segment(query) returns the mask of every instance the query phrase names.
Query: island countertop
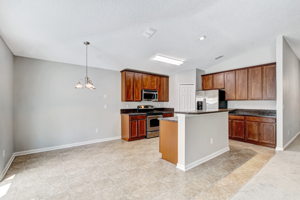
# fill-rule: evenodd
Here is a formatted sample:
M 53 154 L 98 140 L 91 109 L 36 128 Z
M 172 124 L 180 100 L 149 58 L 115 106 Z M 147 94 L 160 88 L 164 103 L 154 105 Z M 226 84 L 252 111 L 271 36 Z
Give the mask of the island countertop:
M 202 114 L 216 113 L 221 112 L 228 112 L 231 110 L 227 109 L 215 109 L 213 110 L 201 110 L 185 111 L 175 111 L 175 114 L 190 114 L 192 115 L 197 114 L 195 115 Z

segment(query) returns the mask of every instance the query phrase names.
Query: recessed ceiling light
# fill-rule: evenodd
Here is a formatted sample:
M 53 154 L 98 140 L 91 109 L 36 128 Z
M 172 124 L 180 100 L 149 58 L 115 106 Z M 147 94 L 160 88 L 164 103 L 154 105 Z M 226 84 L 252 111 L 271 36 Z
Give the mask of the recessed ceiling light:
M 202 41 L 206 39 L 207 37 L 204 35 L 199 38 L 201 41 Z
M 168 56 L 162 55 L 156 55 L 151 59 L 153 60 L 166 63 L 174 65 L 177 65 L 178 66 L 183 64 L 185 60 L 184 59 L 174 58 Z

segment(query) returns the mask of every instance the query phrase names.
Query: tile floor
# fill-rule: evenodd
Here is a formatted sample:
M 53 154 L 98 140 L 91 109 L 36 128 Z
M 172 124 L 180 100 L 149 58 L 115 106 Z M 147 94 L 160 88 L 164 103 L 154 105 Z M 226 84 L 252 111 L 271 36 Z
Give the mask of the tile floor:
M 298 136 L 294 142 L 286 149 L 286 151 L 276 153 L 276 154 L 251 181 L 250 181 L 234 196 L 233 200 L 300 200 L 300 140 L 300 136 Z
M 0 188 L 7 193 L 0 198 L 2 200 L 34 200 L 59 199 L 110 200 L 120 199 L 125 200 L 172 200 L 190 200 L 229 199 L 263 167 L 274 154 L 274 150 L 272 149 L 234 141 L 230 141 L 230 151 L 187 172 L 178 171 L 175 166 L 161 159 L 158 150 L 158 138 L 129 142 L 119 140 L 73 148 L 16 157 L 5 179 L 0 184 Z

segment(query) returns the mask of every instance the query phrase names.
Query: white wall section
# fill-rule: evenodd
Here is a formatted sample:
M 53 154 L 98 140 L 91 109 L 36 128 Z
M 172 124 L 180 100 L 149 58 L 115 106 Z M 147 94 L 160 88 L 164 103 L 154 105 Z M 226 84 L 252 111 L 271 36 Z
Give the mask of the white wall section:
M 85 68 L 74 65 L 44 61 L 20 57 L 15 57 L 14 76 L 15 76 L 14 95 L 14 103 L 15 107 L 14 116 L 14 135 L 15 151 L 22 151 L 62 145 L 98 139 L 108 138 L 120 136 L 120 112 L 121 104 L 120 89 L 121 85 L 120 76 L 120 72 L 115 71 L 90 68 L 89 70 L 91 78 L 97 88 L 94 92 L 86 89 L 75 89 L 74 86 L 79 79 L 84 78 Z
M 13 153 L 13 55 L 8 48 L 2 39 L 0 37 L 0 182 L 2 177 L 5 172 L 4 171 Z
M 278 65 L 277 74 L 277 113 L 277 138 L 278 142 L 277 147 L 278 150 L 283 150 L 295 137 L 300 131 L 300 125 L 299 121 L 300 117 L 300 89 L 299 91 L 300 83 L 300 61 L 289 44 L 287 39 L 281 35 L 277 40 L 277 61 Z

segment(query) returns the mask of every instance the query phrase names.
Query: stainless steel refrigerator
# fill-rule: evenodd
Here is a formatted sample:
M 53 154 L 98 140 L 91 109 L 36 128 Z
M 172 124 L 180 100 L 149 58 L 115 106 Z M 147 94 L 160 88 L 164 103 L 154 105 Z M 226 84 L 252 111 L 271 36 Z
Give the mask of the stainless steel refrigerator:
M 199 110 L 207 110 L 226 109 L 227 107 L 227 102 L 225 99 L 225 91 L 223 90 L 199 90 L 197 91 L 196 92 L 196 109 Z

